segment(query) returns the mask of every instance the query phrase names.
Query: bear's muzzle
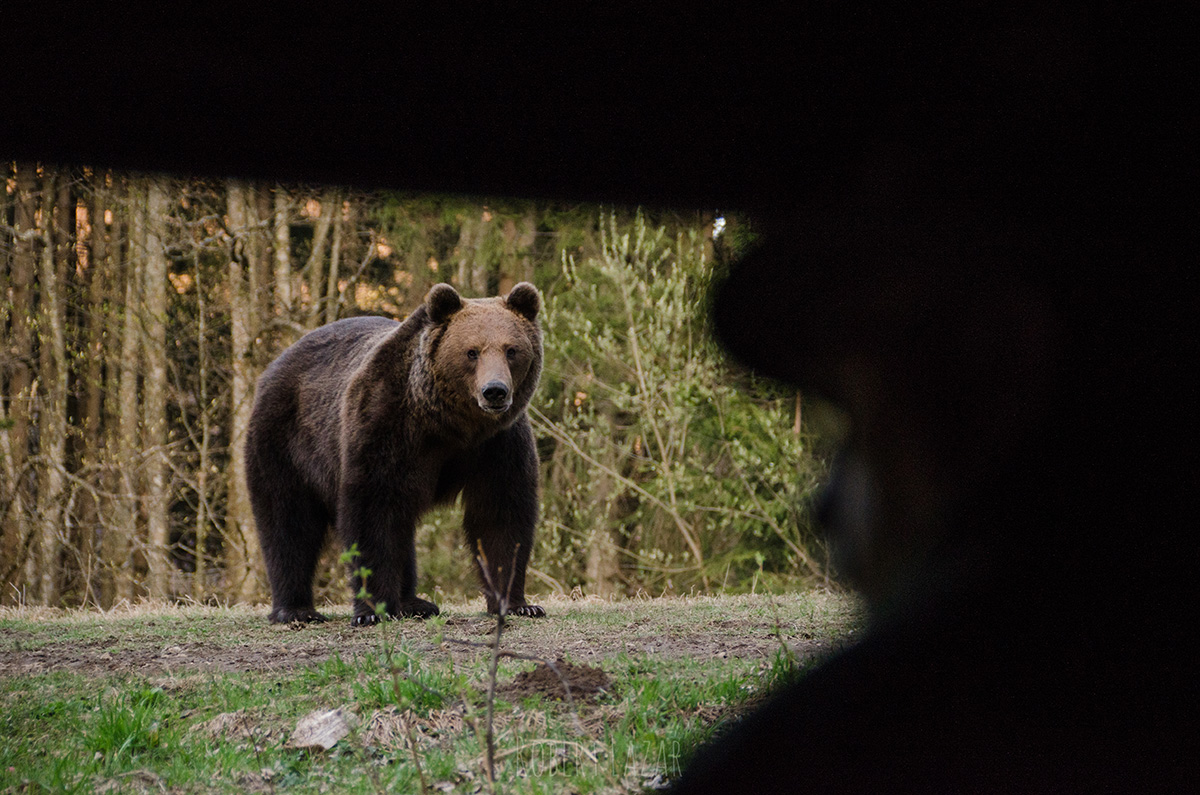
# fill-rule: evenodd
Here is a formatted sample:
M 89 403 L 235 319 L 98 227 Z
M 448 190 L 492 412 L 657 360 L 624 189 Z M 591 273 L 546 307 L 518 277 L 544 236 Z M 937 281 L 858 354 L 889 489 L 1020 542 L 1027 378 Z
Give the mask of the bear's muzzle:
M 490 413 L 502 413 L 508 410 L 512 404 L 511 391 L 508 385 L 502 381 L 492 380 L 485 384 L 481 392 L 481 397 L 478 403 L 483 410 Z

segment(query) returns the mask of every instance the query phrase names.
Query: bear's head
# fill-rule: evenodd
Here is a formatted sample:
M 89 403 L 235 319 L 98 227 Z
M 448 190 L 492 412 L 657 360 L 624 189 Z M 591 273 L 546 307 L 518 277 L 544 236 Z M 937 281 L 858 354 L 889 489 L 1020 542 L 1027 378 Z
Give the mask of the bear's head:
M 425 309 L 433 325 L 432 334 L 436 341 L 430 350 L 439 400 L 458 413 L 483 421 L 488 417 L 502 426 L 513 422 L 526 408 L 540 377 L 542 362 L 542 343 L 537 318 L 541 305 L 540 295 L 532 283 L 520 282 L 504 298 L 464 299 L 448 284 L 436 284 L 426 296 Z

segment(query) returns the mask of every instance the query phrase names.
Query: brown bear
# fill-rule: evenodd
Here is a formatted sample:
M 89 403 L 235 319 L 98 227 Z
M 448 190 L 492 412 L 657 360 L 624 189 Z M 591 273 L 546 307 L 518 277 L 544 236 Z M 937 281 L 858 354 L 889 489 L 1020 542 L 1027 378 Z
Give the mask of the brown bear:
M 359 556 L 351 565 L 355 626 L 378 622 L 373 605 L 383 603 L 389 616 L 427 617 L 439 613 L 437 605 L 416 596 L 415 528 L 419 517 L 433 506 L 464 497 L 463 527 L 491 612 L 544 617 L 543 608 L 525 602 L 524 579 L 538 513 L 538 460 L 526 408 L 540 377 L 543 344 L 537 319 L 541 301 L 535 286 L 522 281 L 504 298 L 464 299 L 447 283 L 433 286 L 423 304 L 402 322 L 375 316 L 344 319 L 313 330 L 283 352 L 260 376 L 246 443 L 247 483 L 272 592 L 271 623 L 324 621 L 313 605 L 312 579 L 330 525 L 346 549 L 356 544 Z M 370 570 L 365 587 L 371 601 L 360 598 L 360 566 Z

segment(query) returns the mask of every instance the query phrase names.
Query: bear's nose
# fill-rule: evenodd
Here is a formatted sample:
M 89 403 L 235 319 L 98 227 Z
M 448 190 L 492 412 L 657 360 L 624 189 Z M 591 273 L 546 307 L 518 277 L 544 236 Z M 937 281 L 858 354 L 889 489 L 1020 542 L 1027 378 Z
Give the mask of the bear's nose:
M 483 396 L 490 404 L 500 404 L 507 400 L 509 393 L 509 389 L 506 384 L 500 381 L 491 381 L 485 385 L 482 391 Z

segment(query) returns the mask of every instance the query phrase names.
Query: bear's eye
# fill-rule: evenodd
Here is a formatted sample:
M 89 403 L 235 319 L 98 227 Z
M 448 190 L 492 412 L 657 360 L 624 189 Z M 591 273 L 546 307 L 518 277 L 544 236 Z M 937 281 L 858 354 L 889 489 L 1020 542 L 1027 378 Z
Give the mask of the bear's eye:
M 514 348 L 508 348 L 506 351 L 506 355 L 507 359 L 512 360 L 516 358 L 517 354 L 517 350 Z
M 468 359 L 472 360 L 476 360 L 478 357 L 478 351 L 475 349 L 469 349 L 467 352 Z

